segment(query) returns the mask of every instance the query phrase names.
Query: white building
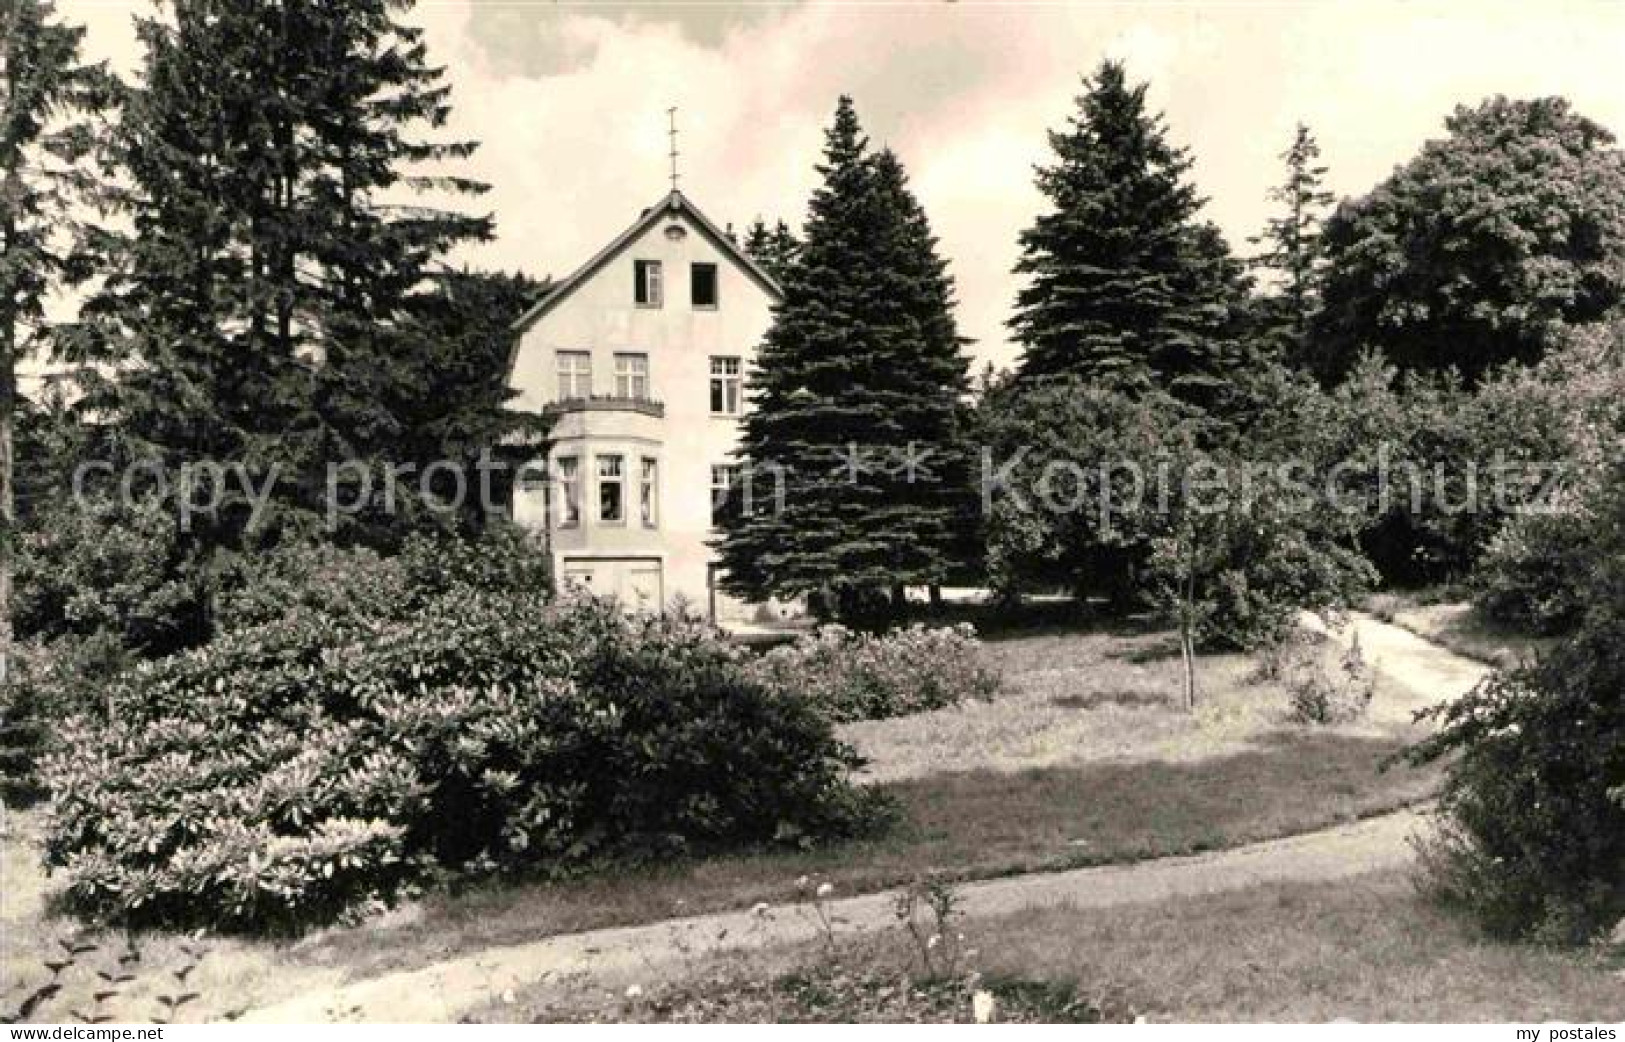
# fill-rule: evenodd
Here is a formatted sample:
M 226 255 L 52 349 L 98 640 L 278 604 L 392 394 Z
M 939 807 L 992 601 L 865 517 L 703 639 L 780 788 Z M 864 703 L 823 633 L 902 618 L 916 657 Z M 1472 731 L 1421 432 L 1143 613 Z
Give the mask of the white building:
M 533 463 L 515 485 L 513 517 L 523 525 L 545 529 L 556 575 L 638 607 L 660 607 L 680 595 L 715 619 L 738 618 L 743 609 L 717 592 L 712 520 L 718 491 L 738 480 L 737 450 L 746 379 L 780 293 L 776 283 L 680 193 L 674 190 L 574 274 L 560 282 L 518 321 L 508 383 L 519 394 L 512 407 L 554 417 L 545 469 Z

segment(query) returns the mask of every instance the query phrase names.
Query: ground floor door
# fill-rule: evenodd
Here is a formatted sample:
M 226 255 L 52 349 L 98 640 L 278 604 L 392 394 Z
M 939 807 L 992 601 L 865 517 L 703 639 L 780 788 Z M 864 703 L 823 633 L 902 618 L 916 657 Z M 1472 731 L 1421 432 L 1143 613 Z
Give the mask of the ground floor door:
M 562 577 L 567 582 L 578 583 L 597 595 L 615 597 L 628 609 L 639 611 L 657 611 L 664 605 L 663 568 L 659 558 L 567 558 L 562 561 Z

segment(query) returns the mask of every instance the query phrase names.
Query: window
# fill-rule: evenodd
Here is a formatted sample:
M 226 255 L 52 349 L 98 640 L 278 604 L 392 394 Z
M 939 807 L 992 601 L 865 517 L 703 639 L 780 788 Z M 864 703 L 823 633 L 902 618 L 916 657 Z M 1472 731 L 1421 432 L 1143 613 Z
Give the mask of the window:
M 737 464 L 714 464 L 711 468 L 711 525 L 716 528 L 724 511 L 737 493 L 740 482 L 741 466 Z
M 581 351 L 557 351 L 559 394 L 560 400 L 585 399 L 591 397 L 591 356 L 589 352 Z
M 735 356 L 711 356 L 710 361 L 710 412 L 715 415 L 739 415 L 741 407 L 741 359 Z
M 658 493 L 658 463 L 656 459 L 644 457 L 641 461 L 640 488 L 640 515 L 642 523 L 645 527 L 654 528 L 658 523 L 657 497 Z
M 624 504 L 623 457 L 616 455 L 597 456 L 599 509 L 598 520 L 604 523 L 625 523 Z
M 634 264 L 635 287 L 634 292 L 635 304 L 643 307 L 660 308 L 663 303 L 662 266 L 660 261 L 650 260 L 636 260 Z
M 580 501 L 579 490 L 580 484 L 579 461 L 574 457 L 559 457 L 556 462 L 560 507 L 559 527 L 574 527 L 580 523 Z
M 718 307 L 718 269 L 714 263 L 694 263 L 691 267 L 691 304 L 695 309 L 714 309 Z
M 615 393 L 618 398 L 643 401 L 649 398 L 648 373 L 648 355 L 641 353 L 616 353 L 614 357 L 615 369 Z

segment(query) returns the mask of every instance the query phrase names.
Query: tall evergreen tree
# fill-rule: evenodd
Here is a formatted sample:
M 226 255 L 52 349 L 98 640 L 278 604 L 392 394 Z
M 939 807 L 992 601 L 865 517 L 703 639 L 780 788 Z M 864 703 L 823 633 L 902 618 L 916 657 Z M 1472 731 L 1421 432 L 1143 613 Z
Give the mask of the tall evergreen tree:
M 515 393 L 506 382 L 513 341 L 511 325 L 542 293 L 545 285 L 525 275 L 465 270 L 440 272 L 433 280 L 435 292 L 418 296 L 413 311 L 426 348 L 406 358 L 408 384 L 434 391 L 416 396 L 398 417 L 404 434 L 393 450 L 395 460 L 414 463 L 420 470 L 442 460 L 460 465 L 465 494 L 460 510 L 440 512 L 439 521 L 481 527 L 491 520 L 484 507 L 506 502 L 510 475 L 495 467 L 480 475 L 482 454 L 495 451 L 507 435 L 521 429 L 544 435 L 533 421 L 504 409 Z M 444 472 L 444 481 L 431 490 L 443 502 L 456 491 L 456 477 Z
M 1272 272 L 1278 279 L 1278 289 L 1265 303 L 1267 334 L 1289 361 L 1301 362 L 1307 353 L 1310 323 L 1319 306 L 1323 259 L 1320 236 L 1323 219 L 1334 201 L 1334 195 L 1323 187 L 1327 167 L 1319 163 L 1320 149 L 1309 127 L 1299 122 L 1291 146 L 1280 156 L 1287 168 L 1284 182 L 1268 191 L 1268 199 L 1283 206 L 1283 212 L 1267 221 L 1263 232 L 1248 241 L 1266 248 L 1250 262 L 1254 268 Z
M 165 13 L 137 23 L 147 58 L 112 150 L 129 188 L 122 201 L 134 234 L 107 242 L 113 265 L 105 290 L 86 307 L 82 344 L 120 361 L 118 379 L 102 389 L 133 454 L 176 468 L 201 461 L 244 466 L 261 481 L 274 475 L 278 525 L 314 524 L 330 463 L 361 462 L 376 472 L 405 434 L 404 419 L 425 392 L 411 381 L 411 359 L 430 349 L 415 303 L 435 290 L 429 277 L 441 257 L 460 242 L 489 236 L 489 219 L 402 202 L 410 193 L 478 194 L 485 186 L 440 172 L 441 163 L 469 156 L 474 144 L 430 140 L 447 119 L 449 88 L 428 60 L 421 31 L 400 21 L 411 0 L 165 0 Z M 192 533 L 203 558 L 245 545 L 249 499 L 233 484 L 217 517 Z
M 759 217 L 748 227 L 742 247 L 746 254 L 776 280 L 781 280 L 800 247 L 795 235 L 781 218 L 770 229 L 763 219 Z
M 112 82 L 101 67 L 84 64 L 79 57 L 84 30 L 61 23 L 50 0 L 8 0 L 0 9 L 0 206 L 0 683 L 7 677 L 13 632 L 11 606 L 16 498 L 13 430 L 18 408 L 17 373 L 19 361 L 44 349 L 46 336 L 45 301 L 74 265 L 72 229 L 77 208 L 86 203 L 90 185 L 83 164 L 95 135 L 84 117 L 110 103 Z
M 1214 280 L 1223 238 L 1194 219 L 1204 202 L 1187 179 L 1191 161 L 1187 151 L 1169 144 L 1162 118 L 1146 111 L 1146 86 L 1129 86 L 1122 65 L 1107 61 L 1088 82 L 1066 130 L 1049 134 L 1056 163 L 1039 169 L 1036 183 L 1053 207 L 1020 236 L 1022 255 L 1015 270 L 1029 281 L 1019 293 L 1011 326 L 1023 349 L 1019 374 L 1027 381 L 1068 374 L 1130 390 L 1159 386 L 1178 396 L 1201 400 L 1224 370 L 1230 350 L 1221 340 L 1237 301 L 1214 298 L 1227 279 Z
M 784 297 L 762 347 L 741 449 L 750 473 L 750 503 L 724 516 L 720 550 L 731 590 L 750 596 L 812 594 L 823 608 L 850 620 L 865 622 L 884 615 L 897 586 L 942 582 L 952 563 L 960 514 L 959 403 L 968 386 L 967 363 L 952 315 L 953 289 L 926 218 L 895 155 L 871 153 L 850 99 L 842 97 L 826 139 L 821 185 L 811 198 L 802 247 L 783 275 Z

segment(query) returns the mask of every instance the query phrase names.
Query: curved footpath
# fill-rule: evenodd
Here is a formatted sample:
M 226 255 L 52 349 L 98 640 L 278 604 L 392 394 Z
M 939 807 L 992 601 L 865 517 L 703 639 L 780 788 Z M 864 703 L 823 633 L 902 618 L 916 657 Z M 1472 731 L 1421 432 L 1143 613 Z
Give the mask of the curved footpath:
M 780 905 L 763 912 L 737 911 L 552 937 L 527 944 L 494 948 L 427 967 L 349 984 L 247 1013 L 243 1022 L 278 1023 L 338 1021 L 447 1022 L 500 1000 L 504 993 L 551 981 L 655 979 L 707 954 L 816 940 L 822 933 L 809 909 Z M 1003 878 L 962 885 L 963 912 L 972 918 L 1046 907 L 1100 908 L 1229 891 L 1274 882 L 1331 880 L 1404 865 L 1412 858 L 1407 838 L 1424 818 L 1422 811 L 1405 810 L 1326 830 L 1200 855 Z M 1371 711 L 1408 719 L 1412 710 L 1467 691 L 1488 669 L 1396 627 L 1359 614 L 1335 639 L 1347 642 L 1357 634 L 1367 661 L 1400 687 Z M 895 891 L 828 901 L 824 906 L 840 936 L 890 928 Z

